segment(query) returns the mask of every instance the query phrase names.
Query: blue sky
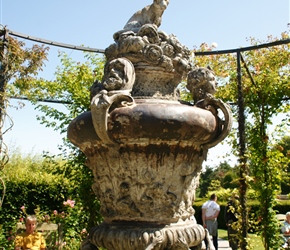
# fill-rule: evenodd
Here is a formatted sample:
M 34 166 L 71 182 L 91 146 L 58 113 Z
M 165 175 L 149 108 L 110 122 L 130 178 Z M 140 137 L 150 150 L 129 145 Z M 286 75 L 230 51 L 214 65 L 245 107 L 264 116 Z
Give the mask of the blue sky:
M 202 1 L 190 0 L 170 0 L 170 4 L 163 15 L 162 24 L 159 29 L 169 34 L 175 34 L 181 43 L 185 45 L 190 49 L 204 42 L 210 44 L 214 42 L 218 44 L 218 50 L 249 46 L 247 38 L 252 37 L 262 40 L 266 40 L 268 35 L 280 37 L 281 33 L 290 29 L 286 26 L 290 21 L 290 0 L 246 0 L 242 1 L 232 0 L 206 0 Z M 152 0 L 84 0 L 80 1 L 72 0 L 52 0 L 48 1 L 38 0 L 0 0 L 0 21 L 2 25 L 6 25 L 8 29 L 28 35 L 54 41 L 76 45 L 82 45 L 94 48 L 104 49 L 113 42 L 113 33 L 121 29 L 134 12 L 152 3 Z M 47 151 L 57 152 L 57 144 L 61 143 L 59 134 L 38 124 L 36 120 L 36 113 L 29 104 L 19 110 L 9 109 L 9 113 L 14 121 L 14 128 L 4 136 L 4 140 L 10 148 L 19 148 L 26 153 Z M 44 70 L 39 75 L 49 80 L 54 79 L 54 70 L 59 63 L 57 55 L 58 51 L 63 49 L 51 47 L 48 61 Z M 220 145 L 219 150 L 210 150 L 208 163 L 217 157 L 210 157 L 215 152 L 223 156 L 229 148 Z M 82 52 L 70 50 L 65 50 L 74 60 L 82 60 Z M 26 41 L 28 47 L 30 42 Z

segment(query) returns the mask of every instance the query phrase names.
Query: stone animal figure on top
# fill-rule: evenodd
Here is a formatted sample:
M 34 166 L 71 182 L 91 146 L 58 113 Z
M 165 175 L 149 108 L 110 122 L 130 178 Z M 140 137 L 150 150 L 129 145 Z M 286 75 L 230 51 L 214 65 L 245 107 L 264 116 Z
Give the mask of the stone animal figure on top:
M 147 6 L 133 14 L 133 15 L 128 21 L 124 27 L 125 30 L 127 30 L 139 28 L 146 24 L 151 24 L 156 25 L 156 28 L 160 26 L 161 25 L 162 15 L 169 3 L 169 0 L 154 0 L 153 4 Z

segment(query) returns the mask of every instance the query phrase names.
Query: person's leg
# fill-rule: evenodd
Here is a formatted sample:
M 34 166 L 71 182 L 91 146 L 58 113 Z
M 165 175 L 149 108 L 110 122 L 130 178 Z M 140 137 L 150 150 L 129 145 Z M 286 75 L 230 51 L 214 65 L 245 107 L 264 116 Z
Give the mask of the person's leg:
M 206 220 L 206 230 L 208 230 L 209 235 L 210 233 L 211 227 L 211 223 L 210 225 L 209 221 Z M 204 241 L 206 248 L 206 250 L 208 249 L 208 245 L 209 243 L 207 237 L 205 237 Z
M 213 240 L 213 244 L 216 250 L 218 250 L 218 236 L 216 235 L 217 236 L 212 236 Z
M 214 232 L 216 234 L 212 235 L 213 240 L 213 244 L 216 250 L 218 250 L 218 226 L 217 219 L 214 224 L 215 229 Z

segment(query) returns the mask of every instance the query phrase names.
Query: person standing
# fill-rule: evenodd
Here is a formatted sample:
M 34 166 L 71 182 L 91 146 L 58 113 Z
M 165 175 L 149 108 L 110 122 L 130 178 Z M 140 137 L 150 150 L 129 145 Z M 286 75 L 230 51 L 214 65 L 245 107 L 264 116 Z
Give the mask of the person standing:
M 210 198 L 210 200 L 206 201 L 202 206 L 202 217 L 203 227 L 207 229 L 213 240 L 213 244 L 216 250 L 218 250 L 218 225 L 217 218 L 220 212 L 220 207 L 217 203 L 217 196 L 216 194 L 212 194 Z M 206 248 L 208 247 L 208 243 L 205 239 Z
M 225 211 L 225 220 L 227 228 L 229 244 L 232 249 L 233 250 L 237 250 L 238 248 L 238 242 L 237 231 L 233 225 L 234 222 L 238 221 L 237 217 L 236 216 L 237 212 L 237 208 L 238 196 L 236 195 L 232 197 L 231 197 L 227 204 Z

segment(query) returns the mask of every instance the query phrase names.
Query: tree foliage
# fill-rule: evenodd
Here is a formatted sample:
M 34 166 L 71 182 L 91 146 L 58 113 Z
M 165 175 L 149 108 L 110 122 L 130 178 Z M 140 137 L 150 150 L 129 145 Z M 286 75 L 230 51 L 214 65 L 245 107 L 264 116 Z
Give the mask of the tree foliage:
M 93 181 L 93 177 L 91 171 L 85 165 L 86 158 L 83 153 L 69 142 L 66 137 L 67 128 L 70 122 L 77 116 L 90 108 L 90 99 L 89 90 L 94 81 L 101 80 L 103 75 L 104 59 L 95 54 L 89 53 L 84 53 L 85 62 L 75 62 L 65 53 L 60 53 L 61 62 L 61 66 L 57 67 L 56 76 L 56 81 L 41 81 L 41 93 L 31 93 L 30 98 L 36 100 L 40 98 L 59 100 L 65 105 L 66 109 L 64 110 L 57 109 L 48 104 L 42 103 L 37 103 L 35 108 L 41 111 L 43 115 L 38 117 L 41 123 L 58 131 L 65 136 L 63 139 L 64 143 L 61 156 L 66 158 L 67 162 L 62 168 L 58 168 L 56 163 L 56 167 L 54 173 L 58 174 L 62 173 L 66 178 L 70 179 L 79 195 L 79 198 L 84 205 L 85 212 L 90 216 L 87 228 L 89 228 L 97 224 L 101 221 L 101 217 L 98 212 L 99 210 L 99 203 L 92 190 L 91 186 Z M 46 155 L 54 163 L 55 157 Z M 39 82 L 31 83 L 38 87 Z
M 200 177 L 199 194 L 200 197 L 205 197 L 210 196 L 209 194 L 210 192 L 218 190 L 218 189 L 214 187 L 213 183 L 217 180 L 221 188 L 228 189 L 236 189 L 239 187 L 238 178 L 238 168 L 237 166 L 231 167 L 228 163 L 224 161 L 219 164 L 219 165 L 214 167 L 206 166 L 204 171 L 202 172 Z
M 283 137 L 278 141 L 274 145 L 274 150 L 277 150 L 282 153 L 286 160 L 287 158 L 288 160 L 288 162 L 287 167 L 286 167 L 282 176 L 281 189 L 281 193 L 284 194 L 290 194 L 290 184 L 289 186 L 290 180 L 290 136 L 287 136 L 287 135 Z
M 265 249 L 279 249 L 278 242 L 274 240 L 278 237 L 279 231 L 279 226 L 276 220 L 274 208 L 276 196 L 280 191 L 281 176 L 285 168 L 287 160 L 281 152 L 272 149 L 269 127 L 277 114 L 282 113 L 289 116 L 289 100 L 290 96 L 289 79 L 289 71 L 290 43 L 282 45 L 247 51 L 243 53 L 242 84 L 245 108 L 245 113 L 247 118 L 245 135 L 247 144 L 247 151 L 245 156 L 249 159 L 250 172 L 254 179 L 252 186 L 256 190 L 260 204 L 259 214 L 261 215 L 260 228 L 264 243 Z M 217 95 L 225 101 L 235 104 L 237 103 L 237 68 L 235 55 L 231 54 L 229 55 L 213 55 L 206 57 L 196 57 L 196 63 L 200 66 L 210 65 L 217 74 L 220 84 Z M 253 38 L 248 39 L 252 45 L 264 43 L 270 43 L 279 39 L 269 36 L 266 41 L 259 41 Z M 213 49 L 204 43 L 201 47 L 202 51 Z M 233 143 L 233 149 L 238 150 L 238 142 L 236 139 Z M 233 106 L 232 110 L 235 117 L 237 117 L 237 106 Z M 289 35 L 283 32 L 281 39 L 289 39 Z M 288 123 L 284 123 L 284 131 L 289 131 L 286 127 Z M 243 178 L 248 179 L 246 172 Z
M 7 35 L 7 31 L 1 28 L 0 33 L 0 107 L 0 150 L 1 154 L 0 169 L 3 168 L 9 159 L 6 145 L 3 141 L 3 136 L 9 129 L 13 123 L 6 111 L 7 107 L 9 104 L 9 97 L 14 96 L 16 90 L 21 86 L 22 89 L 28 89 L 33 92 L 33 89 L 30 89 L 29 82 L 37 78 L 37 75 L 44 65 L 44 62 L 47 58 L 48 47 L 36 45 L 34 45 L 30 48 L 27 47 L 23 41 L 19 41 Z M 9 120 L 11 125 L 4 131 L 3 129 L 5 120 Z
M 102 79 L 104 59 L 92 53 L 84 53 L 84 62 L 75 62 L 65 53 L 59 53 L 61 65 L 56 68 L 56 81 L 50 81 L 37 77 L 37 73 L 41 68 L 46 55 L 47 48 L 43 46 L 33 45 L 32 49 L 26 48 L 24 43 L 10 37 L 8 37 L 7 48 L 8 67 L 5 73 L 6 78 L 5 95 L 29 99 L 43 115 L 38 116 L 39 123 L 59 131 L 63 136 L 64 145 L 61 146 L 62 152 L 61 157 L 65 159 L 64 164 L 59 164 L 58 156 L 53 156 L 45 155 L 50 164 L 55 167 L 49 170 L 53 176 L 63 176 L 70 184 L 72 188 L 66 196 L 74 198 L 78 204 L 82 204 L 83 214 L 89 217 L 87 227 L 88 229 L 97 224 L 101 221 L 101 217 L 98 212 L 99 210 L 99 203 L 94 194 L 91 187 L 93 179 L 91 171 L 85 165 L 85 157 L 80 151 L 67 141 L 66 134 L 68 124 L 78 115 L 83 112 L 88 110 L 90 106 L 90 101 L 89 90 L 94 81 Z M 64 105 L 65 109 L 59 109 L 44 102 L 38 102 L 39 100 L 54 101 L 58 101 Z
M 4 63 L 6 67 L 3 73 L 5 76 L 5 82 L 10 85 L 6 87 L 10 89 L 6 91 L 10 96 L 14 96 L 16 94 L 21 90 L 20 94 L 24 96 L 29 92 L 33 90 L 32 86 L 30 86 L 30 82 L 36 79 L 39 71 L 41 71 L 45 64 L 45 60 L 47 60 L 48 50 L 49 52 L 49 47 L 42 45 L 33 44 L 31 48 L 26 46 L 25 42 L 15 39 L 10 36 L 7 36 L 5 41 L 2 40 L 1 44 L 7 50 L 2 50 L 2 63 Z

